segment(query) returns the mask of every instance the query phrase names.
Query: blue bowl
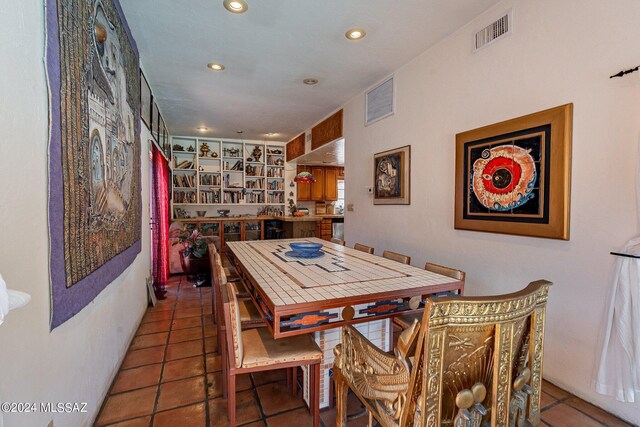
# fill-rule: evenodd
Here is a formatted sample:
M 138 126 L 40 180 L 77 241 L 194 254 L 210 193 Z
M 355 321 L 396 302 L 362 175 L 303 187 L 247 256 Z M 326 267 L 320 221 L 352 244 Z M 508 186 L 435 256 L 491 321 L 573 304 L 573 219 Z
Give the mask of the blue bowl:
M 320 251 L 323 245 L 322 243 L 304 242 L 297 242 L 295 243 L 290 243 L 289 245 L 293 251 L 302 255 L 311 255 L 315 254 Z

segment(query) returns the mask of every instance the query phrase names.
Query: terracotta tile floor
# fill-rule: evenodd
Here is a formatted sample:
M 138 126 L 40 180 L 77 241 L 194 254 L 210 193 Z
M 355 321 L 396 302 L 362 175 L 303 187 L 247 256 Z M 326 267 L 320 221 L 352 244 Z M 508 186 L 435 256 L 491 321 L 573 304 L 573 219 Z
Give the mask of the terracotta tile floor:
M 171 279 L 168 289 L 167 299 L 148 309 L 105 401 L 96 422 L 97 426 L 157 427 L 228 426 L 226 414 L 226 401 L 222 397 L 220 356 L 217 352 L 216 331 L 211 310 L 211 288 L 195 289 L 185 276 L 176 276 Z M 239 378 L 237 388 L 237 424 L 242 426 L 303 427 L 311 424 L 311 418 L 299 393 L 296 399 L 287 394 L 285 371 L 277 371 L 247 375 Z M 630 426 L 600 409 L 573 396 L 546 381 L 543 386 L 542 407 L 543 425 L 557 427 Z M 322 426 L 327 427 L 335 426 L 335 408 L 321 412 Z M 361 408 L 354 396 L 349 397 L 349 413 L 361 412 Z M 367 425 L 367 416 L 350 421 L 349 427 L 358 427 Z

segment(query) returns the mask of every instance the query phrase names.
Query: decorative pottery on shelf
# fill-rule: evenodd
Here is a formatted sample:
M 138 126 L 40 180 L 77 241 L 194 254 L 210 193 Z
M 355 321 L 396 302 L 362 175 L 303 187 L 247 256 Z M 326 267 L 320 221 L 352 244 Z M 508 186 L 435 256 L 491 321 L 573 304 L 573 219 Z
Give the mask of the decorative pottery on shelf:
M 290 243 L 289 245 L 292 250 L 285 253 L 285 255 L 290 257 L 307 258 L 315 258 L 323 256 L 325 254 L 321 250 L 323 243 L 303 242 L 296 242 L 294 243 Z

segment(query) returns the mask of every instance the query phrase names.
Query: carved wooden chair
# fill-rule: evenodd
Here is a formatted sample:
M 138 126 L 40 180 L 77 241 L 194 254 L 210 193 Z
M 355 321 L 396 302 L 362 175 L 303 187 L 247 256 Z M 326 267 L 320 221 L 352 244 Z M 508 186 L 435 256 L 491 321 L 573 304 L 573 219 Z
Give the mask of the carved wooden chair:
M 353 327 L 347 326 L 342 329 L 342 342 L 334 350 L 336 357 L 333 370 L 337 406 L 336 427 L 346 426 L 346 398 L 349 387 L 365 405 L 370 413 L 370 421 L 374 418 L 383 426 L 450 426 L 454 427 L 509 426 L 525 427 L 540 425 L 540 406 L 543 347 L 546 304 L 550 282 L 539 279 L 517 293 L 490 297 L 443 297 L 428 300 L 421 324 L 416 321 L 402 333 L 394 356 L 383 352 L 374 346 Z M 415 347 L 415 357 L 410 357 Z
M 427 262 L 425 265 L 425 270 L 437 273 L 454 279 L 463 282 L 460 291 L 461 296 L 464 292 L 464 284 L 466 275 L 464 271 L 459 270 L 444 266 Z M 422 317 L 422 313 L 417 313 L 413 314 L 407 314 L 393 317 L 393 323 L 404 329 L 408 328 L 416 318 L 419 323 Z
M 411 263 L 411 257 L 409 256 L 390 251 L 386 250 L 383 253 L 383 257 L 388 259 L 402 263 L 407 265 Z
M 257 328 L 242 330 L 238 308 L 239 304 L 232 283 L 222 286 L 225 328 L 227 332 L 224 350 L 223 365 L 224 369 L 225 397 L 227 398 L 229 425 L 235 427 L 235 379 L 237 375 L 247 373 L 305 366 L 309 366 L 309 409 L 313 417 L 313 427 L 319 427 L 319 398 L 320 364 L 323 354 L 309 334 L 277 339 L 273 338 L 267 328 Z
M 336 238 L 331 238 L 330 242 L 343 246 L 347 245 L 346 244 L 345 240 L 340 239 Z
M 369 254 L 374 254 L 374 248 L 361 244 L 357 243 L 354 245 L 354 249 L 355 249 L 359 251 L 365 252 Z

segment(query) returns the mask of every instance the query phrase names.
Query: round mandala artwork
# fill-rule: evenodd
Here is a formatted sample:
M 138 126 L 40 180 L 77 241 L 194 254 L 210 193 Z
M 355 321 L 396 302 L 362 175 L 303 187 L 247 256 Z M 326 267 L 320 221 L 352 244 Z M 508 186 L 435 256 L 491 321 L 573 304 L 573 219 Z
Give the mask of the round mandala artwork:
M 503 211 L 514 209 L 524 204 L 533 197 L 533 190 L 537 177 L 534 160 L 528 150 L 514 145 L 506 145 L 484 150 L 481 157 L 473 163 L 473 190 L 479 202 L 484 206 L 492 210 Z

